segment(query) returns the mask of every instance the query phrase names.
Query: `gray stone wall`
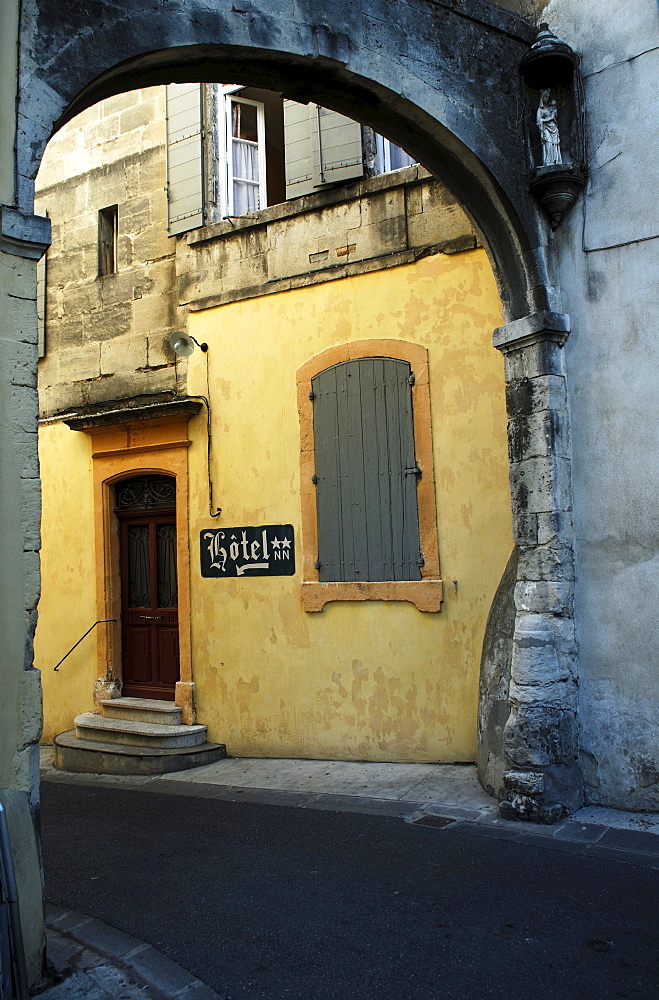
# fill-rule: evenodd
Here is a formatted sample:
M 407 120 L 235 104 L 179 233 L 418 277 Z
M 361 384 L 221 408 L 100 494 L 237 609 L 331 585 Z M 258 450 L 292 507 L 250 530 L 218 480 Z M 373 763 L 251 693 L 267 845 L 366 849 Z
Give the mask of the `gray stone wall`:
M 588 801 L 624 808 L 659 810 L 659 568 L 659 419 L 657 311 L 657 275 L 659 271 L 659 214 L 656 192 L 659 186 L 659 91 L 659 8 L 655 0 L 623 0 L 615 5 L 615 18 L 602 0 L 551 0 L 545 12 L 552 29 L 581 54 L 586 107 L 586 132 L 589 178 L 584 196 L 555 236 L 565 310 L 572 316 L 572 332 L 565 347 L 572 426 L 574 510 L 577 560 L 575 607 L 581 667 L 580 686 L 581 757 Z
M 477 762 L 479 779 L 484 788 L 491 794 L 499 798 L 505 795 L 504 775 L 508 767 L 504 747 L 504 731 L 510 715 L 510 687 L 513 643 L 515 628 L 515 610 L 514 593 L 517 580 L 519 555 L 516 546 L 512 552 L 491 606 L 485 631 L 480 669 Z
M 23 8 L 21 31 L 25 67 L 18 109 L 21 137 L 17 150 L 17 175 L 21 205 L 31 208 L 32 180 L 54 123 L 68 120 L 95 101 L 145 83 L 249 78 L 251 85 L 276 89 L 292 100 L 313 101 L 359 120 L 399 143 L 452 189 L 486 237 L 500 291 L 504 315 L 511 320 L 533 311 L 559 308 L 545 253 L 546 232 L 528 195 L 524 141 L 519 125 L 522 94 L 516 67 L 535 35 L 531 25 L 510 11 L 480 0 L 396 0 L 394 13 L 390 0 L 365 0 L 361 2 L 253 0 L 245 12 L 227 0 L 218 0 L 211 12 L 204 0 L 190 0 L 176 9 L 155 7 L 149 0 L 121 0 L 103 7 L 103 18 L 93 17 L 95 46 L 88 45 L 90 12 L 80 7 L 55 8 L 49 0 L 33 0 Z
M 549 2 L 549 0 L 490 0 L 494 5 L 511 11 L 522 16 L 533 23 L 538 23 L 542 16 L 544 10 Z
M 489 623 L 488 641 L 485 648 L 479 723 L 484 739 L 479 770 L 482 780 L 488 781 L 483 760 L 491 762 L 492 780 L 498 780 L 499 761 L 505 768 L 502 775 L 507 794 L 500 810 L 505 817 L 552 823 L 579 807 L 583 797 L 578 750 L 578 666 L 573 614 L 574 592 L 573 531 L 570 448 L 564 344 L 570 331 L 567 317 L 561 314 L 539 314 L 506 325 L 495 331 L 494 342 L 505 356 L 507 410 L 513 533 L 517 548 L 517 581 L 513 590 L 514 624 L 511 642 L 507 631 L 513 609 L 498 615 L 505 628 L 496 635 L 496 620 Z M 506 680 L 510 660 L 508 688 L 510 712 L 500 735 L 496 725 L 499 714 L 497 686 Z M 500 681 L 492 663 L 492 652 L 503 656 Z
M 48 236 L 48 225 L 31 225 L 31 221 L 8 209 L 0 208 L 0 294 L 3 300 L 3 353 L 5 360 L 0 377 L 0 466 L 2 473 L 0 480 L 0 644 L 0 798 L 6 810 L 19 891 L 29 982 L 34 983 L 41 973 L 44 949 L 39 851 L 36 836 L 39 802 L 39 741 L 42 727 L 40 673 L 32 668 L 34 634 L 40 588 L 40 487 L 36 440 L 37 401 L 36 380 L 37 345 L 35 284 L 37 259 Z

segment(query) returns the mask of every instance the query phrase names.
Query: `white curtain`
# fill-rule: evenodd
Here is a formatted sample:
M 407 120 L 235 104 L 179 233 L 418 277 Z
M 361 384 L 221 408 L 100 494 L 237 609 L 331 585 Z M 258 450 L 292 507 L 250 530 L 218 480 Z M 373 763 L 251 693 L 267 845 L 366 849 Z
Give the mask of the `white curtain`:
M 240 215 L 259 209 L 259 164 L 258 145 L 249 141 L 232 138 L 233 206 L 233 215 Z
M 237 101 L 231 101 L 232 163 L 233 209 L 233 214 L 239 216 L 259 209 L 259 158 L 258 143 L 241 138 L 241 120 L 242 104 Z

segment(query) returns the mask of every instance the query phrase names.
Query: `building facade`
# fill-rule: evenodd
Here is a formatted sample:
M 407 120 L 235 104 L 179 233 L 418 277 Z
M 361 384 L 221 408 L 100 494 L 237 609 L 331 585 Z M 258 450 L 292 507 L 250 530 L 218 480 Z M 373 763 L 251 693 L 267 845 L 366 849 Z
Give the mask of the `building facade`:
M 49 220 L 34 213 L 33 184 L 46 144 L 64 123 L 100 100 L 142 87 L 194 80 L 242 80 L 338 111 L 386 135 L 448 185 L 475 224 L 493 269 L 504 326 L 497 328 L 495 344 L 505 355 L 513 535 L 519 550 L 496 595 L 485 634 L 480 723 L 481 775 L 489 770 L 511 814 L 551 819 L 583 800 L 648 810 L 657 805 L 656 538 L 657 457 L 654 421 L 656 205 L 646 192 L 654 190 L 658 13 L 655 0 L 625 0 L 612 17 L 602 0 L 518 0 L 491 4 L 477 0 L 405 2 L 357 4 L 218 3 L 210 19 L 205 5 L 188 0 L 175 10 L 133 0 L 104 9 L 9 1 L 1 7 L 0 120 L 5 139 L 0 154 L 2 324 L 5 364 L 0 372 L 3 430 L 0 440 L 0 605 L 3 614 L 0 719 L 0 788 L 10 814 L 20 871 L 31 979 L 39 973 L 42 944 L 38 855 L 30 823 L 38 808 L 37 747 L 41 724 L 39 672 L 33 669 L 32 643 L 39 592 L 39 472 L 36 460 L 37 262 L 50 242 Z M 583 190 L 557 227 L 530 190 L 540 166 L 535 118 L 543 91 L 526 86 L 519 69 L 535 41 L 542 21 L 577 55 L 581 92 L 572 94 L 572 109 L 581 112 Z
M 344 117 L 253 90 L 184 85 L 111 98 L 70 124 L 51 142 L 38 179 L 37 209 L 50 217 L 54 235 L 46 264 L 45 335 L 40 377 L 43 508 L 42 589 L 35 655 L 44 681 L 45 739 L 50 742 L 108 695 L 171 698 L 232 754 L 405 761 L 475 760 L 479 664 L 488 611 L 513 545 L 509 523 L 503 362 L 488 343 L 500 315 L 492 271 L 471 224 L 451 194 L 401 151 Z M 124 484 L 176 483 L 169 506 L 176 533 L 178 663 L 172 662 L 173 619 L 166 622 L 168 639 L 148 637 L 147 617 L 170 616 L 162 607 L 146 607 L 148 584 L 134 583 L 130 527 L 118 496 Z M 249 163 L 239 162 L 242 180 L 234 178 L 236 109 L 252 112 Z M 209 349 L 179 357 L 169 341 L 178 329 Z M 103 623 L 53 672 L 53 645 L 64 654 L 95 620 Z M 200 108 L 221 128 L 201 127 Z

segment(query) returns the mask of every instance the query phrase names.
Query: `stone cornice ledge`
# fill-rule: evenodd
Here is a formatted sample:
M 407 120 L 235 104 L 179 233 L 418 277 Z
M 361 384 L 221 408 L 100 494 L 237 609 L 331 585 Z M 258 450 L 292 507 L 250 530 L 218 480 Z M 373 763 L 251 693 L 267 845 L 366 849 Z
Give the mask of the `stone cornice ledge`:
M 2 205 L 0 209 L 0 251 L 24 258 L 38 260 L 44 255 L 51 242 L 51 223 L 49 218 L 33 215 L 28 215 L 15 208 Z
M 202 402 L 192 399 L 183 399 L 131 407 L 115 408 L 110 408 L 92 413 L 73 415 L 67 415 L 61 419 L 73 430 L 85 431 L 99 427 L 111 426 L 128 423 L 135 423 L 147 420 L 171 420 L 184 416 L 189 418 L 197 414 L 202 406 Z
M 566 314 L 542 311 L 534 313 L 513 321 L 495 329 L 493 336 L 493 346 L 504 352 L 523 348 L 541 340 L 552 340 L 562 345 L 570 334 L 570 317 Z

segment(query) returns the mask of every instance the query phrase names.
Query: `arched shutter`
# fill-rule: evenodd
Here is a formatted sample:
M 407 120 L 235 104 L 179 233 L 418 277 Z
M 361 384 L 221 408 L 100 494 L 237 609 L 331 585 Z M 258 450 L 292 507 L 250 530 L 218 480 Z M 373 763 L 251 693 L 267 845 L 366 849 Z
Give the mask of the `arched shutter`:
M 167 147 L 168 230 L 171 236 L 204 226 L 203 172 L 202 165 L 202 129 L 201 84 L 169 84 L 166 90 Z
M 417 471 L 414 442 L 410 366 L 407 362 L 386 358 L 364 358 L 341 363 L 319 374 L 312 379 L 320 582 L 421 580 L 417 493 Z

